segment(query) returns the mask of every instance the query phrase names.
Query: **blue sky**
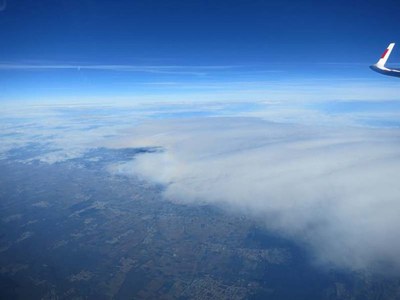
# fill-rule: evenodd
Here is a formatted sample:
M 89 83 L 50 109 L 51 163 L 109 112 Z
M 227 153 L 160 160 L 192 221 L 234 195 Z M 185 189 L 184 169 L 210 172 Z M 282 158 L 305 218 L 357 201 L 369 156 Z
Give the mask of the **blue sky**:
M 390 41 L 400 41 L 398 14 L 400 3 L 396 1 L 248 1 L 241 0 L 187 1 L 105 1 L 55 1 L 1 0 L 0 10 L 0 101 L 10 103 L 32 102 L 39 103 L 99 102 L 178 101 L 271 101 L 386 100 L 400 100 L 399 79 L 380 76 L 368 70 L 368 65 L 374 63 Z M 395 50 L 390 63 L 400 63 L 399 52 Z

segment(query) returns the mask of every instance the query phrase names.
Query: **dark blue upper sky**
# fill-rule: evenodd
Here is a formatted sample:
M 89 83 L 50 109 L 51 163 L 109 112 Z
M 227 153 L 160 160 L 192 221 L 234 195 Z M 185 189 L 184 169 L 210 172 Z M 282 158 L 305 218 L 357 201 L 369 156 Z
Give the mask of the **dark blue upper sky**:
M 332 80 L 357 79 L 357 87 L 366 83 L 369 79 L 386 85 L 400 83 L 394 79 L 384 79 L 368 71 L 367 66 L 375 61 L 390 41 L 400 42 L 399 0 L 372 1 L 368 0 L 305 1 L 231 0 L 227 1 L 157 0 L 126 1 L 104 0 L 6 0 L 2 0 L 0 15 L 0 34 L 2 41 L 0 48 L 0 101 L 30 100 L 47 101 L 51 98 L 76 101 L 98 97 L 149 98 L 165 97 L 172 101 L 175 95 L 181 94 L 187 95 L 212 94 L 216 89 L 226 101 L 232 93 L 251 91 L 264 98 L 284 97 L 285 88 L 275 89 L 280 85 L 292 85 L 292 95 L 298 86 L 311 85 L 314 80 L 326 79 L 325 84 L 320 84 L 323 90 L 332 87 Z M 400 51 L 395 49 L 391 62 L 399 61 Z M 268 94 L 264 89 L 269 83 L 272 94 Z M 393 98 L 393 86 L 389 86 L 390 93 L 388 98 Z M 362 93 L 353 97 L 361 97 Z

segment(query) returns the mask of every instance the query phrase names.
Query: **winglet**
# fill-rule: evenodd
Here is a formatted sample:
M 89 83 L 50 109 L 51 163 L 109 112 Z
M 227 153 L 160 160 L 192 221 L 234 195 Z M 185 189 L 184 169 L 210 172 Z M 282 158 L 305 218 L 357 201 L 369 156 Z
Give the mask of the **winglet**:
M 376 64 L 377 67 L 380 68 L 384 68 L 387 61 L 395 45 L 395 43 L 391 43 L 384 52 L 379 60 Z

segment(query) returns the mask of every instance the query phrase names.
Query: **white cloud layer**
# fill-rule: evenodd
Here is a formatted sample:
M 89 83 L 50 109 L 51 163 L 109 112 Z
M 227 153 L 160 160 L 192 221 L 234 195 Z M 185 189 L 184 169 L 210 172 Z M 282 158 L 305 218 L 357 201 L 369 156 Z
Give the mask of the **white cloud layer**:
M 165 185 L 165 196 L 172 201 L 187 203 L 211 203 L 248 214 L 264 222 L 269 229 L 282 235 L 296 240 L 307 247 L 317 263 L 356 269 L 380 269 L 390 265 L 393 270 L 400 270 L 400 186 L 398 181 L 400 172 L 400 132 L 395 129 L 339 129 L 284 125 L 266 122 L 255 118 L 202 118 L 204 119 L 151 121 L 126 133 L 125 137 L 112 142 L 112 147 L 162 146 L 165 152 L 143 154 L 127 164 L 113 166 L 113 171 L 138 175 Z

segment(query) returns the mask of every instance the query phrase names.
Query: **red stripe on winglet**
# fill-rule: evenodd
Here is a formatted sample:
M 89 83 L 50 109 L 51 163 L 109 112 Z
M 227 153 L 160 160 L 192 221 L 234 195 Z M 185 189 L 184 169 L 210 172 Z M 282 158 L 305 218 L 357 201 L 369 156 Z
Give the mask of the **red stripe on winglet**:
M 386 55 L 389 50 L 390 49 L 386 49 L 384 53 L 382 54 L 381 59 L 383 59 Z

